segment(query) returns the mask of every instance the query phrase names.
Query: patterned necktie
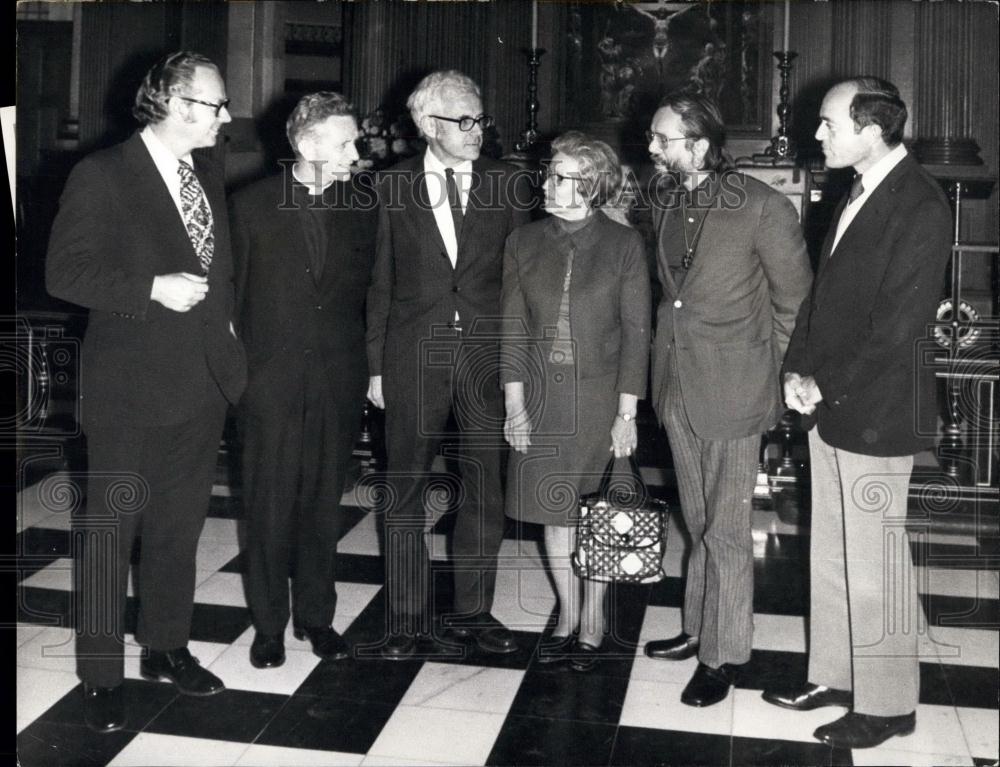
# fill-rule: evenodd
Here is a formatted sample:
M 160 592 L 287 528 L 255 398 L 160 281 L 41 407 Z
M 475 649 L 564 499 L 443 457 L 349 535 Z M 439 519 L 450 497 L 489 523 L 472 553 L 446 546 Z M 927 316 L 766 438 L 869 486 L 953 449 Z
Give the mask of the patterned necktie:
M 460 197 L 453 169 L 449 167 L 445 169 L 447 193 L 455 231 L 456 242 L 460 239 L 464 218 Z
M 853 180 L 849 194 L 849 204 L 853 203 L 865 192 L 862 182 L 862 174 L 856 174 Z
M 203 189 L 192 168 L 188 163 L 181 161 L 177 167 L 181 182 L 180 194 L 183 219 L 190 239 L 203 271 L 207 275 L 214 253 L 214 225 L 212 213 Z

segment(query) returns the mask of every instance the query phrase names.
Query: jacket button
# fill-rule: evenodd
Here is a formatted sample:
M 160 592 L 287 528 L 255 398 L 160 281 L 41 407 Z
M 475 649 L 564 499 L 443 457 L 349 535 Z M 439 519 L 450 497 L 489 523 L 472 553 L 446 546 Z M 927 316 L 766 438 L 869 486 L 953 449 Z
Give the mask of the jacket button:
M 683 304 L 681 300 L 678 299 L 673 302 L 673 306 L 676 308 L 680 308 L 684 305 Z
M 452 287 L 453 293 L 459 293 L 460 291 L 459 286 L 456 285 Z
M 322 310 L 322 305 L 317 305 L 314 307 L 318 310 Z

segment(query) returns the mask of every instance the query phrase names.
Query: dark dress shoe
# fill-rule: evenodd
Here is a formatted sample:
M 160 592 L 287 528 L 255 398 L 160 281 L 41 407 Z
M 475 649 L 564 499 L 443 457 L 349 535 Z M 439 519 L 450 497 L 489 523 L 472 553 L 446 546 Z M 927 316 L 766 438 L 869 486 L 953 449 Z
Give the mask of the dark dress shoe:
M 597 665 L 600 658 L 601 652 L 600 648 L 583 641 L 577 641 L 572 648 L 570 656 L 570 665 L 573 670 L 578 672 L 585 673 L 592 672 Z
M 140 672 L 143 677 L 152 680 L 166 679 L 172 682 L 180 694 L 195 696 L 208 696 L 213 695 L 225 689 L 223 682 L 216 676 L 200 666 L 199 661 L 191 655 L 187 647 L 169 651 L 159 651 L 149 650 L 148 656 L 141 661 Z
M 342 660 L 348 658 L 350 654 L 350 648 L 340 634 L 331 627 L 298 627 L 293 630 L 294 637 L 300 641 L 308 638 L 312 645 L 314 654 L 321 658 L 331 660 Z
M 409 635 L 403 634 L 397 634 L 389 637 L 381 648 L 380 653 L 383 658 L 390 660 L 404 660 L 408 659 L 414 655 L 417 649 L 417 643 L 415 638 Z
M 462 640 L 473 639 L 482 650 L 494 654 L 507 654 L 516 652 L 518 648 L 513 633 L 489 613 L 483 613 L 471 618 L 465 619 L 459 624 L 446 623 L 447 632 L 452 637 Z
M 817 728 L 814 733 L 815 738 L 835 748 L 869 748 L 877 746 L 896 735 L 906 735 L 912 733 L 915 727 L 915 711 L 905 715 L 885 717 L 861 714 L 852 711 L 835 721 Z
M 710 706 L 723 700 L 727 697 L 730 687 L 736 683 L 740 666 L 725 664 L 716 669 L 699 662 L 697 669 L 681 694 L 681 702 L 687 705 L 699 707 Z
M 540 642 L 537 654 L 536 662 L 540 664 L 553 664 L 563 661 L 567 659 L 576 641 L 576 636 L 572 634 L 564 637 L 559 637 L 551 636 L 547 639 Z
M 677 660 L 683 660 L 696 655 L 700 640 L 683 632 L 677 636 L 670 639 L 650 641 L 645 644 L 644 651 L 646 656 L 654 659 Z
M 95 687 L 84 684 L 83 692 L 84 696 L 84 720 L 88 727 L 95 732 L 108 733 L 123 729 L 126 722 L 123 687 L 121 684 L 113 687 Z
M 807 711 L 826 706 L 842 706 L 850 708 L 853 703 L 853 697 L 851 692 L 813 684 L 807 684 L 803 687 L 788 689 L 768 690 L 763 693 L 762 698 L 771 704 L 798 711 Z
M 250 649 L 250 662 L 256 668 L 270 668 L 282 666 L 286 659 L 282 634 L 269 635 L 257 632 Z

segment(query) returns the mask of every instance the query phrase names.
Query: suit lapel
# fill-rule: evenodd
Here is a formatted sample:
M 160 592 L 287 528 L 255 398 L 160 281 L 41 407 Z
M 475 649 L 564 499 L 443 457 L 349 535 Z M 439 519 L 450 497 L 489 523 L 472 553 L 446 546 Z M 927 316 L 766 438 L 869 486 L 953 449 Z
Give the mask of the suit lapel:
M 444 241 L 439 230 L 431 203 L 430 192 L 424 179 L 423 154 L 413 157 L 407 167 L 403 168 L 404 172 L 401 184 L 403 194 L 402 199 L 406 210 L 410 213 L 417 228 L 423 232 L 423 239 L 433 243 L 450 269 L 451 264 Z
M 123 145 L 123 156 L 130 173 L 129 178 L 123 183 L 123 193 L 136 204 L 136 208 L 144 210 L 149 220 L 150 231 L 155 232 L 157 240 L 164 243 L 163 251 L 170 253 L 183 253 L 186 264 L 177 264 L 177 268 L 182 268 L 193 273 L 201 273 L 200 265 L 184 223 L 163 179 L 138 133 L 136 133 Z M 213 216 L 219 216 L 219 211 L 213 205 Z
M 661 246 L 663 231 L 667 217 L 665 209 L 657 207 L 653 207 L 653 217 L 657 259 L 659 271 L 662 278 L 665 283 L 664 287 L 668 289 L 669 295 L 676 297 L 678 293 L 678 287 L 672 275 L 664 253 Z
M 472 177 L 467 204 L 463 220 L 462 230 L 458 239 L 458 257 L 456 261 L 456 270 L 462 267 L 469 256 L 462 257 L 469 250 L 465 245 L 474 239 L 474 232 L 481 224 L 490 207 L 491 202 L 496 202 L 500 198 L 483 182 L 490 179 L 484 177 L 482 160 L 475 160 L 473 164 Z

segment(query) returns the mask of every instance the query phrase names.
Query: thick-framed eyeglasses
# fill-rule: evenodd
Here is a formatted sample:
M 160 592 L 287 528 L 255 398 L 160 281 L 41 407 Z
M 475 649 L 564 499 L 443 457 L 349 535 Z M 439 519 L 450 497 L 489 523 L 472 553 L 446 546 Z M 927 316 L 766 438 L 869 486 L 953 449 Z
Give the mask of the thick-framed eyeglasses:
M 230 99 L 225 99 L 220 102 L 216 103 L 206 101 L 183 96 L 178 96 L 178 98 L 188 102 L 204 105 L 214 109 L 216 118 L 220 115 L 222 109 L 227 108 L 231 103 Z
M 646 130 L 645 134 L 648 143 L 652 143 L 655 140 L 661 148 L 665 147 L 672 141 L 685 140 L 690 138 L 686 136 L 678 137 L 668 137 L 654 131 Z
M 477 123 L 484 130 L 491 128 L 495 123 L 494 117 L 484 114 L 477 117 L 473 117 L 465 115 L 458 118 L 454 118 L 437 115 L 429 115 L 430 117 L 458 124 L 460 130 L 464 132 L 470 132 Z

